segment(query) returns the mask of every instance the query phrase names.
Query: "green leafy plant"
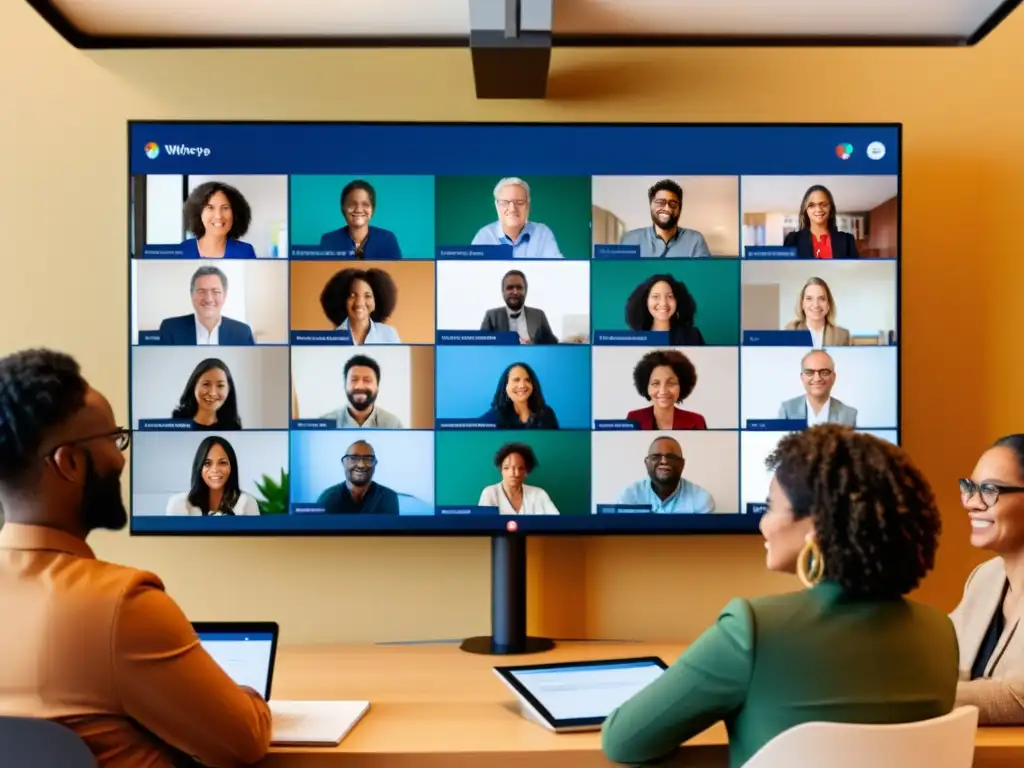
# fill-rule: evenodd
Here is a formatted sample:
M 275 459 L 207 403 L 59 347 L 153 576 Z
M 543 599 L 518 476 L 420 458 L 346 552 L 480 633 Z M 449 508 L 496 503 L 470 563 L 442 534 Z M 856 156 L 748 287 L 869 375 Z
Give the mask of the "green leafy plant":
M 289 473 L 282 470 L 278 481 L 264 474 L 261 479 L 256 483 L 256 487 L 262 497 L 257 500 L 261 515 L 278 514 L 287 514 L 289 510 L 290 493 L 289 488 Z

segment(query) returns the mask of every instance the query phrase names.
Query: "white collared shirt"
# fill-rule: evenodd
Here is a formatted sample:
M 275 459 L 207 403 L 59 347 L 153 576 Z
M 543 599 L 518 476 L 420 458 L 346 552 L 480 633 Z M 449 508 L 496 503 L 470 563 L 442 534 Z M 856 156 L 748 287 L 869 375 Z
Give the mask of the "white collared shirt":
M 197 345 L 219 345 L 219 330 L 223 320 L 219 318 L 217 323 L 210 332 L 199 320 L 197 316 L 195 320 L 196 328 L 196 341 Z
M 388 343 L 397 344 L 401 343 L 397 330 L 391 326 L 371 320 L 367 335 L 363 344 L 386 344 Z M 347 318 L 336 330 L 343 331 L 349 331 L 349 322 Z M 352 345 L 359 345 L 353 336 Z
M 812 337 L 812 348 L 817 349 L 821 349 L 823 346 L 823 337 L 825 328 L 824 327 L 820 330 L 816 330 L 808 328 Z
M 166 516 L 202 516 L 202 510 L 188 502 L 188 494 L 183 492 L 170 497 L 166 507 Z M 243 491 L 233 509 L 236 516 L 256 516 L 260 514 L 258 503 L 253 497 Z M 222 513 L 214 513 L 217 515 Z
M 510 331 L 516 332 L 520 338 L 527 339 L 529 338 L 525 313 L 525 304 L 521 309 L 517 318 L 512 318 L 513 312 L 506 307 L 506 312 L 508 319 L 509 327 Z
M 501 515 L 558 515 L 559 511 L 550 498 L 546 491 L 537 486 L 523 485 L 523 497 L 521 510 L 517 512 L 508 500 L 501 483 L 484 488 L 477 506 L 488 507 L 497 506 Z
M 804 407 L 806 407 L 808 428 L 821 424 L 825 424 L 829 422 L 831 399 L 830 397 L 822 407 L 819 413 L 815 414 L 808 398 Z

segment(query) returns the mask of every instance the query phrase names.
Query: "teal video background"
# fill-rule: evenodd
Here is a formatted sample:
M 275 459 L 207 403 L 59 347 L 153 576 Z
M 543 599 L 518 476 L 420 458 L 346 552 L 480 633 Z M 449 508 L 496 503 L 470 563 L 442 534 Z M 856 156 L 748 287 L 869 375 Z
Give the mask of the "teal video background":
M 590 515 L 591 469 L 590 430 L 523 430 L 501 431 L 483 430 L 467 432 L 442 430 L 435 435 L 435 503 L 442 507 L 477 506 L 484 488 L 501 481 L 501 472 L 494 465 L 494 455 L 503 444 L 513 442 L 525 443 L 531 447 L 539 464 L 526 480 L 526 484 L 544 488 L 562 516 Z
M 398 240 L 404 259 L 433 259 L 435 252 L 434 228 L 435 222 L 434 191 L 434 176 L 373 175 L 355 176 L 331 175 L 292 175 L 290 179 L 289 205 L 290 209 L 289 239 L 293 246 L 317 246 L 324 233 L 346 226 L 340 207 L 340 192 L 350 182 L 357 179 L 369 182 L 376 192 L 376 205 L 370 224 L 393 232 Z
M 530 187 L 530 220 L 547 225 L 552 230 L 562 255 L 567 259 L 590 259 L 592 254 L 591 233 L 592 209 L 590 176 L 532 176 L 523 178 Z M 482 227 L 498 220 L 494 197 L 494 187 L 502 177 L 489 176 L 437 176 L 435 181 L 436 205 L 436 243 L 440 246 L 468 246 Z
M 695 323 L 708 345 L 735 346 L 740 345 L 740 259 L 654 260 L 643 259 L 626 261 L 596 260 L 591 265 L 592 326 L 595 331 L 614 331 L 629 330 L 625 321 L 626 300 L 635 288 L 654 274 L 670 274 L 685 284 L 695 301 L 697 308 Z

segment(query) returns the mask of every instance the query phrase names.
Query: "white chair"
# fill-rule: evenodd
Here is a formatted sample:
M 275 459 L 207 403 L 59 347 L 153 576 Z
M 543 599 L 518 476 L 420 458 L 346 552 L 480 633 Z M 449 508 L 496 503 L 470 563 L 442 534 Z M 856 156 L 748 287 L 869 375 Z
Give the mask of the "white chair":
M 972 768 L 978 719 L 978 708 L 964 705 L 941 717 L 912 723 L 879 725 L 820 722 L 808 722 L 792 728 L 778 735 L 756 753 L 742 768 L 906 768 L 910 766 L 926 766 L 930 768 Z

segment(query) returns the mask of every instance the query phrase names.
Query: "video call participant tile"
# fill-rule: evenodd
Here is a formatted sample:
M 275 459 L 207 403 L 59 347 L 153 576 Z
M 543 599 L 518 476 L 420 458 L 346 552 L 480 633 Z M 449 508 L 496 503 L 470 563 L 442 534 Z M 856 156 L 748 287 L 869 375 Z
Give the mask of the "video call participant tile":
M 514 429 L 521 430 L 590 429 L 590 382 L 591 364 L 589 347 L 578 345 L 567 347 L 541 346 L 508 347 L 496 346 L 478 347 L 442 346 L 436 347 L 436 413 L 438 429 Z
M 212 431 L 216 432 L 288 428 L 289 376 L 288 347 L 225 347 L 221 349 L 205 347 L 177 347 L 168 349 L 153 347 L 133 347 L 132 352 L 132 429 L 139 430 Z
M 589 176 L 487 176 L 439 176 L 435 177 L 437 259 L 591 259 L 591 180 Z
M 592 372 L 593 388 L 592 411 L 595 430 L 654 430 L 737 429 L 739 409 L 739 351 L 737 347 L 689 347 L 685 348 L 616 346 L 612 347 L 594 347 L 592 351 Z
M 239 346 L 288 344 L 288 262 L 283 260 L 219 260 L 213 261 L 189 261 L 137 260 L 132 262 L 132 343 L 142 345 L 181 346 Z
M 621 261 L 599 260 L 591 264 L 591 280 L 593 343 L 600 345 L 672 346 L 737 346 L 739 337 L 739 260 L 697 260 L 689 259 L 677 261 Z
M 899 241 L 898 222 L 898 175 L 836 176 L 743 176 L 740 182 L 742 209 L 744 255 L 748 258 L 801 259 L 897 258 Z
M 657 432 L 603 432 L 592 432 L 592 504 L 595 514 L 734 514 L 739 512 L 739 433 L 727 431 Z
M 742 263 L 742 319 L 744 344 L 766 346 L 836 347 L 889 345 L 897 343 L 897 270 L 895 261 L 874 260 L 818 261 L 747 261 Z
M 467 432 L 451 431 L 441 432 L 436 435 L 437 493 L 438 515 L 545 515 L 584 516 L 589 514 L 590 474 L 590 433 L 585 431 L 492 431 Z
M 434 429 L 434 348 L 426 346 L 381 345 L 372 347 L 299 346 L 291 348 L 291 378 L 292 384 L 291 413 L 293 429 Z
M 346 431 L 295 431 L 291 432 L 292 514 L 395 515 L 434 515 L 434 433 L 425 431 L 362 430 L 357 433 Z
M 772 474 L 766 468 L 765 462 L 783 437 L 791 432 L 741 432 L 741 447 L 742 463 L 740 488 L 744 511 L 750 514 L 762 514 L 767 511 L 767 500 Z M 894 430 L 857 430 L 897 444 L 898 433 Z
M 135 175 L 131 177 L 132 256 L 136 258 L 184 259 L 282 259 L 287 258 L 288 177 L 281 175 L 162 175 Z
M 892 429 L 898 426 L 898 363 L 896 347 L 850 347 L 819 350 L 791 347 L 744 347 L 741 352 L 741 418 L 745 429 L 795 431 L 820 423 L 837 423 L 862 429 Z
M 490 344 L 517 345 L 524 344 L 541 345 L 590 343 L 590 261 L 542 261 L 511 264 L 507 261 L 481 261 L 477 262 L 439 261 L 437 265 L 437 344 Z
M 740 251 L 736 225 L 739 215 L 739 179 L 735 176 L 667 176 L 595 176 L 592 180 L 593 208 L 593 237 L 595 258 L 682 258 L 721 257 L 738 258 Z
M 137 516 L 251 516 L 287 513 L 287 501 L 265 483 L 268 477 L 278 486 L 287 480 L 289 464 L 289 435 L 288 431 L 194 432 L 154 432 L 135 433 L 132 467 L 133 514 Z
M 361 259 L 373 261 L 401 259 L 432 259 L 434 255 L 434 180 L 432 176 L 394 175 L 343 176 L 339 175 L 292 175 L 290 185 L 292 249 L 292 258 Z
M 291 266 L 291 344 L 379 345 L 384 344 L 433 344 L 435 324 L 434 262 L 404 260 L 385 262 L 350 262 L 292 261 Z

